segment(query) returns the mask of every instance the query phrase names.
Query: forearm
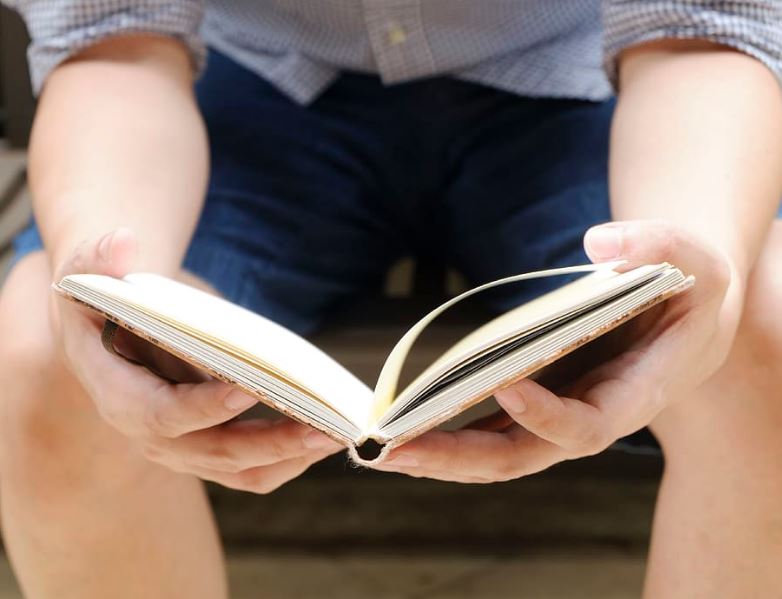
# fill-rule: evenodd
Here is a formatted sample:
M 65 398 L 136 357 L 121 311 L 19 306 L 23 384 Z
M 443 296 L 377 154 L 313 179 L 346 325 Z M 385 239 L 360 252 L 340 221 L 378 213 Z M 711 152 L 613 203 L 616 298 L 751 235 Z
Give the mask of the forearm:
M 49 257 L 55 270 L 81 240 L 93 239 L 119 226 L 131 227 L 137 235 L 139 248 L 135 269 L 171 273 L 178 268 L 201 211 L 208 170 L 207 144 L 203 125 L 193 97 L 191 68 L 186 52 L 176 42 L 160 38 L 138 37 L 112 39 L 92 48 L 57 69 L 49 79 L 42 94 L 31 139 L 29 177 L 36 216 Z
M 626 51 L 620 61 L 620 95 L 613 126 L 610 163 L 610 187 L 613 216 L 616 220 L 662 218 L 681 226 L 705 239 L 726 255 L 740 284 L 746 277 L 761 248 L 765 234 L 782 198 L 782 92 L 770 71 L 759 62 L 743 54 L 699 41 L 654 43 Z

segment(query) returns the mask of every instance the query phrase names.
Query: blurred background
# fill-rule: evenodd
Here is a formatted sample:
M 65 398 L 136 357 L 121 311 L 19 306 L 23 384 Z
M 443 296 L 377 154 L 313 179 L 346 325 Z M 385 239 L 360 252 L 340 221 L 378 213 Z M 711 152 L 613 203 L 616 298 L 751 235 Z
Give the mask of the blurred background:
M 460 485 L 413 479 L 352 468 L 340 454 L 269 496 L 254 496 L 211 486 L 210 493 L 227 550 L 234 597 L 363 597 L 383 598 L 445 597 L 622 598 L 639 596 L 654 499 L 662 468 L 662 458 L 654 454 L 633 454 L 611 451 L 590 459 L 563 464 L 534 477 L 490 486 Z M 414 320 L 460 284 L 454 275 L 435 264 L 407 260 L 389 272 L 386 293 L 336 318 L 312 340 L 372 385 L 391 346 Z M 12 237 L 30 217 L 29 197 L 25 184 L 25 148 L 34 109 L 25 60 L 26 32 L 17 15 L 0 7 L 0 277 L 5 275 Z M 426 364 L 452 338 L 478 322 L 478 307 L 445 318 L 424 340 L 414 359 Z M 19 597 L 9 565 L 0 555 L 0 599 Z

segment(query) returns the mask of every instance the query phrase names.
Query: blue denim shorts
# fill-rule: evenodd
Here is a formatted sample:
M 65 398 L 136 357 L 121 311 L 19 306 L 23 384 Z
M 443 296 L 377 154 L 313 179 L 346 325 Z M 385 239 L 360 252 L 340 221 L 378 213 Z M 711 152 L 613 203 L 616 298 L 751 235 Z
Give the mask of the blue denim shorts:
M 185 261 L 185 268 L 209 282 L 228 298 L 304 334 L 315 329 L 334 307 L 378 290 L 390 265 L 404 255 L 426 255 L 458 269 L 474 284 L 514 273 L 585 262 L 581 237 L 589 226 L 608 220 L 607 177 L 608 136 L 613 103 L 521 97 L 476 84 L 440 78 L 386 87 L 374 76 L 347 72 L 309 107 L 296 104 L 258 76 L 217 52 L 210 52 L 208 68 L 197 86 L 197 97 L 209 132 L 212 166 L 206 204 Z M 508 308 L 563 282 L 540 280 L 489 299 L 496 309 Z M 33 223 L 15 239 L 16 258 L 42 247 L 38 233 Z

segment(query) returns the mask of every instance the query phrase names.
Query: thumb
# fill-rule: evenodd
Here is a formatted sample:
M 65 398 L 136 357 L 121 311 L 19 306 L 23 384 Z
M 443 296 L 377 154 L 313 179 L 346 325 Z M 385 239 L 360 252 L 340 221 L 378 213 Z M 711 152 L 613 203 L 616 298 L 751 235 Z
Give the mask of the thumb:
M 730 280 L 730 266 L 725 256 L 694 235 L 677 226 L 662 220 L 640 220 L 608 223 L 591 228 L 586 233 L 584 239 L 584 247 L 591 260 L 595 263 L 618 260 L 627 262 L 628 267 L 669 262 L 688 275 L 694 275 L 697 281 L 694 295 L 703 295 L 707 297 L 724 293 Z
M 63 277 L 73 274 L 100 274 L 119 278 L 125 276 L 131 270 L 136 252 L 136 239 L 133 231 L 127 228 L 118 228 L 93 241 L 85 241 L 78 245 L 57 271 L 54 281 L 59 282 Z M 50 304 L 50 324 L 58 334 L 68 331 L 67 338 L 72 344 L 74 339 L 86 339 L 88 334 L 97 342 L 98 338 L 90 327 L 84 327 L 85 323 L 91 323 L 93 328 L 101 327 L 102 319 L 93 314 L 80 310 L 68 302 L 57 301 Z M 66 357 L 70 353 L 65 342 Z M 84 353 L 80 350 L 73 353 Z
M 56 280 L 71 274 L 101 274 L 119 278 L 124 276 L 130 272 L 136 255 L 136 237 L 132 230 L 125 228 L 118 228 L 93 241 L 81 243 L 59 269 Z

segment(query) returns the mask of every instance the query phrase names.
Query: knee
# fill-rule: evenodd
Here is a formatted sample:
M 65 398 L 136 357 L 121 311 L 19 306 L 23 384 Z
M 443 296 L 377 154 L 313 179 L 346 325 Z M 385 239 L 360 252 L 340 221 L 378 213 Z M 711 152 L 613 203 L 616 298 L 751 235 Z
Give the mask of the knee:
M 57 414 L 64 425 L 69 421 L 65 414 L 84 407 L 75 391 L 76 385 L 62 364 L 51 338 L 38 334 L 34 328 L 24 329 L 29 319 L 39 315 L 28 315 L 11 324 L 2 315 L 3 307 L 0 303 L 0 334 L 3 339 L 12 341 L 4 343 L 0 351 L 0 387 L 2 391 L 2 417 L 0 421 L 3 433 L 0 437 L 0 443 L 9 444 L 32 441 L 44 441 L 43 425 L 54 420 Z M 50 439 L 52 430 L 46 430 L 47 435 Z
M 94 410 L 61 360 L 58 347 L 49 325 L 49 285 L 48 268 L 43 261 L 32 255 L 20 263 L 9 276 L 0 297 L 0 337 L 4 341 L 0 345 L 0 382 L 2 409 L 0 420 L 0 445 L 5 470 L 10 460 L 28 460 L 34 456 L 60 456 L 65 444 L 74 442 L 74 427 L 83 427 L 86 421 L 95 417 Z
M 42 399 L 57 387 L 57 380 L 65 375 L 49 325 L 48 290 L 38 271 L 36 257 L 32 256 L 19 264 L 11 273 L 0 297 L 0 335 L 4 342 L 0 346 L 0 379 L 6 411 L 15 409 L 18 405 L 32 409 L 36 408 L 36 399 Z

